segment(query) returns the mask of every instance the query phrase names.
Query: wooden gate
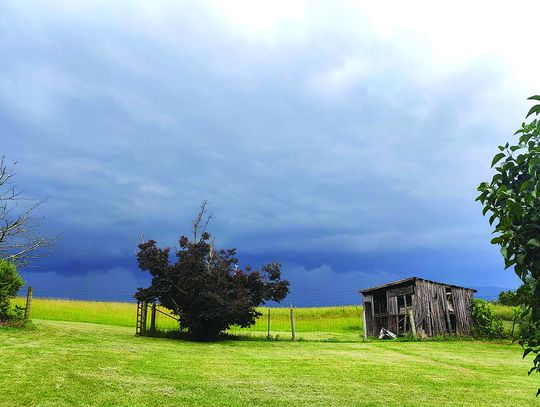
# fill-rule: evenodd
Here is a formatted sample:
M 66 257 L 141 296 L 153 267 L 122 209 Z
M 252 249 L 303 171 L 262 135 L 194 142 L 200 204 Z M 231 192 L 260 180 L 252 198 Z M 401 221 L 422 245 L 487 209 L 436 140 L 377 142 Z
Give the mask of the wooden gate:
M 136 335 L 140 335 L 146 333 L 146 329 L 147 311 L 148 306 L 147 302 L 142 301 L 138 301 L 137 304 L 136 328 Z
M 144 301 L 137 301 L 136 328 L 136 335 L 152 334 L 156 333 L 156 328 L 159 329 L 161 328 L 156 326 L 156 319 L 157 313 L 161 314 L 168 318 L 172 319 L 178 323 L 180 319 L 168 313 L 164 312 L 158 308 L 156 303 L 151 303 L 151 310 L 150 327 L 148 331 L 147 322 L 148 308 L 149 304 Z

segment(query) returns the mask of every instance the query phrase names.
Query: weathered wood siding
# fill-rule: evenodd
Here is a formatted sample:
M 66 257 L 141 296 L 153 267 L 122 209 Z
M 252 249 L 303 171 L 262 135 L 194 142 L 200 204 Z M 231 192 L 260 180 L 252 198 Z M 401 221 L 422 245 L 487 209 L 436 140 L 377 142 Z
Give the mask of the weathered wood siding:
M 451 311 L 448 306 L 446 296 L 446 287 L 449 287 L 452 295 L 454 314 L 455 312 L 456 333 L 462 335 L 466 335 L 470 334 L 472 323 L 472 318 L 470 308 L 470 303 L 473 292 L 465 288 L 451 287 L 426 281 L 416 280 L 415 303 L 415 319 L 417 327 L 425 329 L 425 333 L 429 336 L 447 334 L 451 334 Z
M 370 292 L 364 296 L 364 301 L 370 301 L 372 305 L 370 315 L 366 315 L 367 335 L 376 336 L 382 327 L 396 333 L 400 330 L 398 321 L 402 321 L 401 331 L 410 331 L 409 320 L 404 321 L 399 312 L 398 296 L 411 295 L 412 305 L 417 333 L 422 332 L 428 336 L 445 335 L 450 334 L 467 335 L 471 333 L 473 323 L 470 306 L 473 294 L 473 290 L 465 288 L 456 287 L 420 279 L 416 279 L 406 284 L 398 284 Z M 382 299 L 386 299 L 386 313 L 377 315 L 375 301 Z M 452 296 L 449 304 L 447 293 Z M 406 307 L 411 307 L 407 302 Z
M 375 336 L 374 327 L 374 311 L 373 296 L 371 295 L 364 295 L 364 309 L 366 317 L 366 327 L 362 328 L 367 331 L 367 335 L 370 336 Z
M 473 293 L 471 290 L 463 289 L 464 288 L 451 287 L 454 304 L 454 310 L 456 317 L 456 323 L 457 333 L 463 335 L 469 335 L 471 332 L 473 326 L 473 322 L 470 304 L 471 304 Z

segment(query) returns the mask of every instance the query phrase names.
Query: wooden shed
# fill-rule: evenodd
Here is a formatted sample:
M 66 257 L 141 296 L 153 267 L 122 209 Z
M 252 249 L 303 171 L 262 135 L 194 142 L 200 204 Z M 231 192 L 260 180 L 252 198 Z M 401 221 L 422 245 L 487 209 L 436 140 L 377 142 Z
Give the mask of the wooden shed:
M 397 335 L 404 335 L 413 331 L 411 321 L 413 321 L 418 334 L 428 336 L 447 334 L 469 335 L 473 326 L 470 304 L 473 294 L 476 290 L 449 284 L 441 283 L 416 277 L 408 278 L 377 286 L 360 290 L 363 296 L 365 315 L 365 327 L 367 336 L 378 336 L 383 328 Z

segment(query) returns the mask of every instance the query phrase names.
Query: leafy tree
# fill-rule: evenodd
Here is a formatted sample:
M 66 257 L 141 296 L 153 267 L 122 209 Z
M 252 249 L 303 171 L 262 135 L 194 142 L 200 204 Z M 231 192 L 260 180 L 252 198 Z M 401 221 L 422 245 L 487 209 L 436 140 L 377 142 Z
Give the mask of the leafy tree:
M 509 290 L 503 291 L 499 294 L 497 302 L 502 305 L 509 306 L 517 306 L 524 305 L 528 303 L 528 297 L 532 295 L 534 291 L 534 281 L 532 278 L 528 277 L 524 283 L 516 290 Z
M 489 223 L 494 226 L 495 237 L 490 241 L 499 246 L 506 268 L 513 267 L 516 274 L 524 281 L 531 280 L 532 290 L 526 299 L 525 312 L 530 322 L 529 329 L 521 333 L 521 343 L 524 348 L 524 357 L 531 353 L 535 356 L 529 374 L 536 372 L 540 373 L 540 119 L 540 103 L 531 108 L 526 117 L 535 117 L 529 122 L 524 122 L 519 130 L 514 134 L 518 136 L 517 142 L 499 147 L 500 152 L 495 155 L 490 166 L 495 167 L 495 174 L 490 181 L 481 183 L 477 189 L 480 193 L 477 199 L 484 205 L 483 215 L 490 213 Z M 540 96 L 536 95 L 528 99 L 540 102 Z
M 17 271 L 15 264 L 5 260 L 0 260 L 0 320 L 5 320 L 20 316 L 17 309 L 13 310 L 10 307 L 10 300 L 16 296 L 18 291 L 25 283 Z
M 516 291 L 514 290 L 504 290 L 506 291 L 501 291 L 498 296 L 498 298 L 496 302 L 501 305 L 508 306 L 516 306 L 518 305 L 516 295 Z
M 277 263 L 270 263 L 261 267 L 260 271 L 252 270 L 247 265 L 243 270 L 239 268 L 235 249 L 223 250 L 215 250 L 210 234 L 205 231 L 209 218 L 202 224 L 207 202 L 203 202 L 200 213 L 194 222 L 193 240 L 189 240 L 186 236 L 182 236 L 179 241 L 180 248 L 176 254 L 177 259 L 174 264 L 169 261 L 169 248 L 162 249 L 152 240 L 140 244 L 137 256 L 139 267 L 144 271 L 149 271 L 152 276 L 151 287 L 139 289 L 135 295 L 138 300 L 150 302 L 157 301 L 180 317 L 180 328 L 187 329 L 192 337 L 199 340 L 213 340 L 232 325 L 247 327 L 255 323 L 257 317 L 261 315 L 255 308 L 266 301 L 281 301 L 288 293 L 289 282 L 281 279 L 281 266 Z
M 474 326 L 474 335 L 478 337 L 491 339 L 496 338 L 502 338 L 504 334 L 503 329 L 502 320 L 494 314 L 487 300 L 474 298 L 471 305 L 472 315 L 475 323 Z

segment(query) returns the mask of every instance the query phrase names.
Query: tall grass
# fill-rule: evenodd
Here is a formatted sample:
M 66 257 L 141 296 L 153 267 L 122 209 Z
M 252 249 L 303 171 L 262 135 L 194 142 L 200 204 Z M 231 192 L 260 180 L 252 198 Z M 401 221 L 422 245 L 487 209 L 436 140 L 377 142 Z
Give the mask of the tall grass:
M 34 298 L 32 304 L 31 317 L 37 319 L 93 323 L 131 327 L 135 327 L 136 321 L 136 303 L 73 300 L 45 298 Z M 294 308 L 295 329 L 297 338 L 337 340 L 344 339 L 359 339 L 362 334 L 362 306 L 347 306 Z M 247 328 L 231 327 L 231 333 L 254 336 L 266 336 L 268 332 L 268 310 L 270 310 L 270 336 L 275 337 L 291 337 L 291 317 L 289 308 L 261 307 L 257 310 L 262 314 L 258 319 L 255 324 Z M 509 307 L 492 304 L 492 309 L 505 323 L 505 330 L 510 331 L 514 307 Z M 159 330 L 169 330 L 178 328 L 178 322 L 164 314 L 157 312 L 156 325 Z M 15 303 L 19 305 L 24 305 L 25 298 L 16 298 Z M 161 312 L 170 315 L 169 311 L 160 307 Z
M 37 319 L 65 321 L 94 323 L 121 326 L 134 327 L 136 322 L 136 304 L 125 302 L 113 302 L 89 301 L 62 299 L 46 298 L 38 298 L 34 297 L 32 302 L 31 311 L 31 317 Z M 24 307 L 25 298 L 17 298 L 14 303 Z
M 44 298 L 34 298 L 32 304 L 31 317 L 37 319 L 94 323 L 121 326 L 135 327 L 136 321 L 136 304 L 124 302 L 111 302 L 75 300 Z M 331 333 L 361 335 L 361 316 L 362 308 L 358 306 L 338 306 L 336 307 L 322 307 L 294 308 L 294 315 L 296 332 L 308 334 L 331 337 Z M 270 330 L 272 336 L 281 335 L 291 335 L 291 317 L 289 308 L 271 308 L 261 307 L 257 309 L 262 315 L 258 319 L 255 324 L 248 328 L 232 327 L 231 331 L 237 333 L 244 333 L 256 335 L 268 335 L 268 310 L 270 310 Z M 175 320 L 158 312 L 156 319 L 156 325 L 158 329 L 175 329 L 179 326 Z M 16 298 L 15 303 L 23 306 L 25 298 Z M 161 312 L 171 315 L 167 310 L 160 307 Z

